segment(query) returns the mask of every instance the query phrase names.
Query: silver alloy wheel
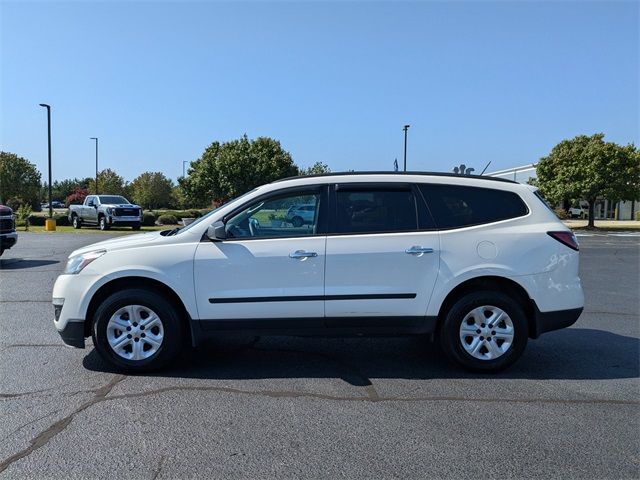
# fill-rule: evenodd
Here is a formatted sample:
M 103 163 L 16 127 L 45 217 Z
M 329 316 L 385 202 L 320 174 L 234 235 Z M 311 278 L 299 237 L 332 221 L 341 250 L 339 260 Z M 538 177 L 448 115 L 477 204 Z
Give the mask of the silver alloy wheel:
M 163 324 L 159 316 L 146 306 L 136 305 L 128 305 L 117 310 L 110 319 L 107 325 L 107 339 L 110 346 L 115 353 L 126 360 L 142 360 L 150 357 L 158 351 L 162 344 L 164 336 Z
M 508 314 L 498 307 L 486 305 L 471 310 L 464 318 L 460 326 L 459 337 L 462 345 L 466 352 L 475 358 L 481 360 L 493 360 L 505 354 L 512 347 L 514 336 L 514 328 L 513 323 Z

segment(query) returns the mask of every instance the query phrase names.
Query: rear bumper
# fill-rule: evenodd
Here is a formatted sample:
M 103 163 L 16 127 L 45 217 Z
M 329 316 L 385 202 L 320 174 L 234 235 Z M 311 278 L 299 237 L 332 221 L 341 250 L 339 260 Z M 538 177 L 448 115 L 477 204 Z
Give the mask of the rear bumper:
M 541 312 L 534 303 L 534 320 L 530 334 L 531 338 L 537 338 L 543 333 L 568 327 L 572 325 L 577 321 L 583 310 L 583 307 L 571 309 L 546 312 Z

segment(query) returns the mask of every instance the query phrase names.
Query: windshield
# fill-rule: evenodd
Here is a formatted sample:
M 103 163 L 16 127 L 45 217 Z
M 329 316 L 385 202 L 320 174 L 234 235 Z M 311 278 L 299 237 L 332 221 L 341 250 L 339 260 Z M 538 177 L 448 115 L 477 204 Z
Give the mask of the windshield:
M 256 191 L 258 189 L 256 188 L 245 193 L 214 209 L 205 215 L 197 219 L 187 226 L 176 229 L 173 234 L 181 233 L 190 229 L 196 225 L 208 219 L 216 212 L 221 208 L 229 206 L 229 205 L 237 202 L 246 196 Z
M 102 204 L 129 204 L 128 200 L 125 198 L 121 196 L 111 195 L 106 196 L 102 195 L 99 196 L 100 202 Z

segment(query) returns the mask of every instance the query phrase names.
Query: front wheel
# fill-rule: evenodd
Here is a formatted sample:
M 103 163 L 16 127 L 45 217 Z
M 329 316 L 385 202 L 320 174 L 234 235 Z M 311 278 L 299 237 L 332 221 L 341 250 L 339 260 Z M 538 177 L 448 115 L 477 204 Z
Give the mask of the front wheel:
M 132 225 L 132 230 L 137 231 L 138 229 L 139 231 L 141 227 L 140 224 L 136 224 Z
M 302 218 L 298 216 L 295 216 L 292 220 L 292 224 L 293 226 L 298 228 L 302 226 L 304 222 Z
M 522 306 L 512 298 L 500 292 L 488 291 L 481 291 L 468 294 L 457 300 L 446 315 L 440 333 L 440 341 L 444 351 L 450 359 L 464 368 L 477 372 L 491 373 L 505 369 L 514 363 L 523 353 L 528 339 L 527 321 Z
M 99 220 L 99 228 L 104 231 L 109 229 L 110 228 L 105 216 L 101 216 Z
M 183 334 L 180 315 L 173 304 L 157 293 L 142 289 L 125 289 L 111 295 L 100 305 L 95 314 L 92 332 L 93 343 L 101 356 L 119 369 L 126 372 L 144 372 L 159 369 L 175 358 L 181 349 Z

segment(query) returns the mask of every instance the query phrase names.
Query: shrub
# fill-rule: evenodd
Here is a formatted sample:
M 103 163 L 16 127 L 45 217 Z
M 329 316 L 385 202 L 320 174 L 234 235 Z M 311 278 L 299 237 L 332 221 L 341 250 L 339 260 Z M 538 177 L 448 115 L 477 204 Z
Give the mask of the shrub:
M 30 215 L 28 217 L 29 225 L 36 226 L 44 226 L 45 224 L 45 218 L 44 216 Z
M 156 215 L 152 212 L 143 212 L 143 216 L 142 225 L 145 226 L 154 226 L 157 218 Z
M 23 225 L 28 217 L 32 214 L 32 210 L 29 204 L 23 204 L 13 213 L 15 213 L 16 221 Z
M 554 209 L 554 212 L 559 219 L 564 220 L 569 218 L 567 211 L 560 207 L 558 207 Z
M 178 219 L 173 215 L 168 214 L 164 214 L 159 216 L 156 222 L 157 224 L 162 225 L 177 225 L 178 223 Z
M 200 211 L 196 210 L 189 210 L 189 217 L 198 218 L 202 216 L 202 214 Z
M 640 221 L 640 211 L 637 211 L 635 214 L 635 219 L 636 221 Z
M 57 214 L 52 217 L 56 220 L 56 225 L 59 226 L 69 226 L 70 224 L 69 220 L 67 215 L 59 214 Z

